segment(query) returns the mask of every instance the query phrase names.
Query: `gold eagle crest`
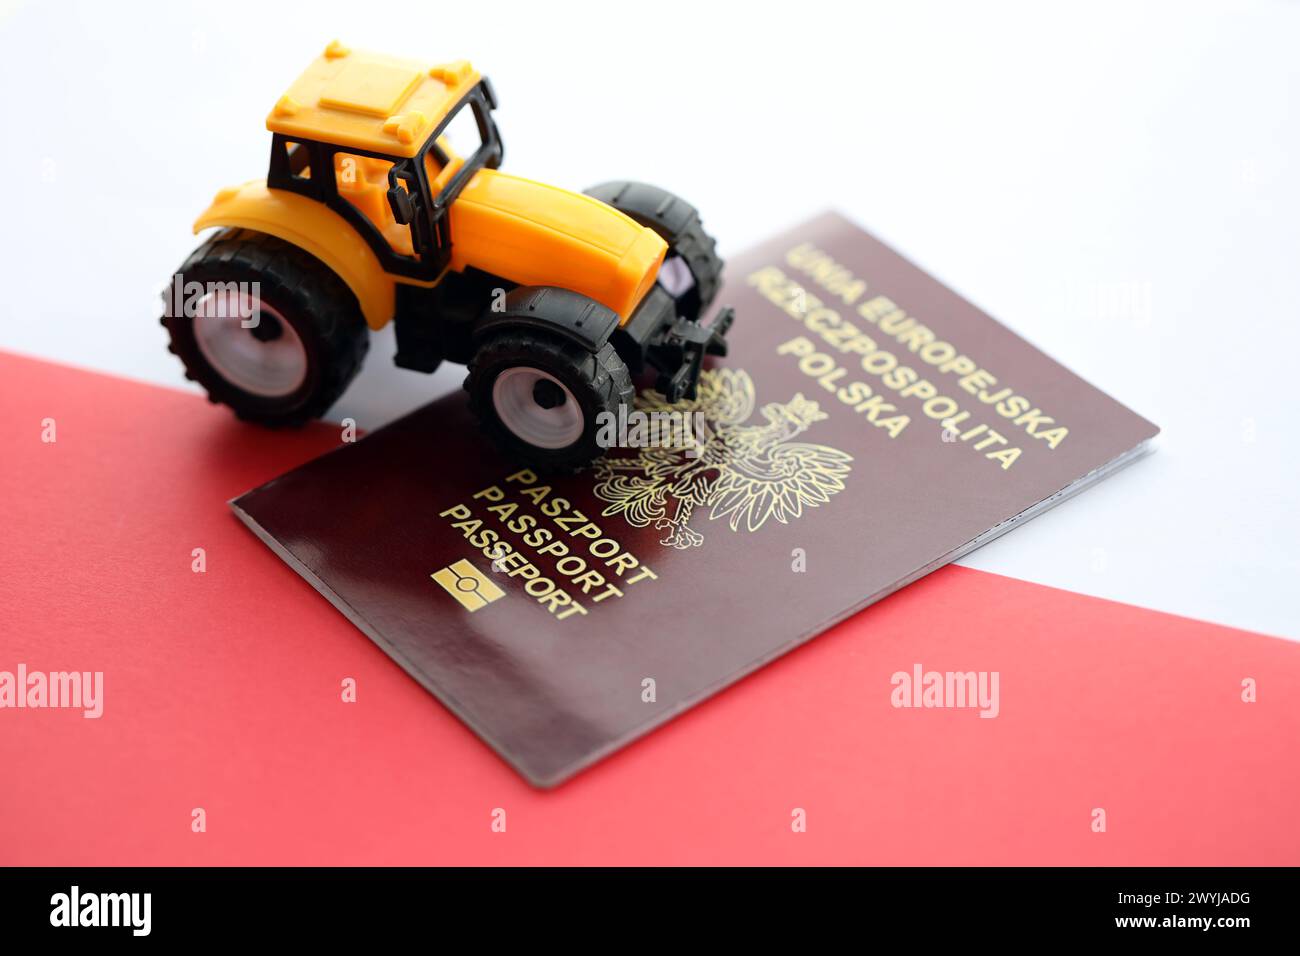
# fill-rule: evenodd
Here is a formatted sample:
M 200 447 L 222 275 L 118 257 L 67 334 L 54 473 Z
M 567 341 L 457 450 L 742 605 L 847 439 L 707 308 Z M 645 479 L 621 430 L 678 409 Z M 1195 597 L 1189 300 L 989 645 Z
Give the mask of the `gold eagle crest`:
M 620 457 L 611 453 L 594 464 L 595 494 L 609 505 L 601 513 L 606 516 L 622 515 L 633 527 L 653 526 L 667 533 L 660 544 L 681 549 L 701 546 L 704 536 L 688 526 L 696 510 L 708 508 L 710 520 L 726 519 L 732 530 L 758 531 L 771 517 L 784 524 L 842 490 L 853 459 L 850 455 L 828 446 L 792 441 L 815 423 L 829 417 L 817 404 L 797 392 L 788 403 L 769 402 L 760 409 L 766 424 L 745 424 L 755 410 L 755 386 L 746 371 L 724 368 L 701 372 L 696 399 L 669 404 L 649 389 L 637 396 L 636 409 L 650 413 L 668 411 L 703 416 L 704 428 L 698 428 L 693 447 L 646 447 Z

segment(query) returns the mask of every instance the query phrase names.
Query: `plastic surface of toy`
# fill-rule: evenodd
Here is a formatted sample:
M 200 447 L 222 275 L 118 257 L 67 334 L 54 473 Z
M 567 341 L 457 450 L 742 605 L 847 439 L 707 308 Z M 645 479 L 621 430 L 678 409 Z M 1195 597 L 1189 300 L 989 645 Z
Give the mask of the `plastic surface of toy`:
M 162 321 L 188 375 L 241 418 L 269 425 L 298 425 L 327 412 L 355 376 L 368 349 L 368 332 L 395 322 L 398 366 L 428 373 L 447 360 L 469 366 L 465 387 L 484 429 L 518 458 L 540 466 L 578 467 L 603 452 L 597 436 L 602 415 L 632 404 L 635 379 L 647 372 L 670 402 L 693 397 L 704 354 L 723 354 L 732 312 L 725 308 L 709 326 L 701 323 L 719 288 L 723 264 L 694 207 L 660 188 L 636 182 L 608 182 L 579 194 L 501 172 L 503 145 L 492 113 L 498 101 L 489 81 L 463 61 L 434 66 L 351 50 L 332 42 L 275 104 L 265 123 L 273 136 L 267 178 L 221 190 L 193 228 L 217 230 L 176 271 Z

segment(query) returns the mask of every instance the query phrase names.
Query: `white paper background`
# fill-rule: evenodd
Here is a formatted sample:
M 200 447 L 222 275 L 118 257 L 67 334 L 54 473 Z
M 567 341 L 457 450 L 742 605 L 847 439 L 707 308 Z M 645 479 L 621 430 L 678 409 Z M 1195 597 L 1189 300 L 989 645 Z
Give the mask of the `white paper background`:
M 1036 582 L 1300 639 L 1297 368 L 1300 334 L 1300 3 L 1253 3 L 601 3 L 17 3 L 0 1 L 0 128 L 4 128 L 1 348 L 187 388 L 156 319 L 155 291 L 194 244 L 188 226 L 219 187 L 264 175 L 268 143 L 262 120 L 281 91 L 329 39 L 433 61 L 468 57 L 495 81 L 508 170 L 575 189 L 608 178 L 639 178 L 666 185 L 697 203 L 728 254 L 827 207 L 837 207 L 1055 357 L 1165 428 L 1156 455 L 969 557 L 962 563 Z M 461 370 L 445 368 L 432 379 L 392 368 L 390 332 L 375 340 L 367 369 L 335 410 L 370 428 L 459 385 Z

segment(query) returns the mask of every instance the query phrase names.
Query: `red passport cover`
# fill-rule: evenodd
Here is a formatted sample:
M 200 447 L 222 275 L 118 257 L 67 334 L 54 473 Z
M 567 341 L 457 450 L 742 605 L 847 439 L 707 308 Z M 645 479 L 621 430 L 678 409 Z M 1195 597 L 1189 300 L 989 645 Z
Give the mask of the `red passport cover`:
M 1156 431 L 1155 426 L 1080 379 L 844 219 L 830 213 L 731 261 L 721 300 L 737 307 L 729 354 L 704 373 L 696 400 L 672 408 L 700 413 L 707 424 L 702 448 L 620 450 L 576 476 L 540 476 L 494 452 L 474 424 L 462 394 L 454 394 L 238 498 L 232 506 L 248 525 L 398 663 L 539 787 L 554 785 L 869 604 L 1076 491 L 1130 459 Z M 668 411 L 647 388 L 642 394 L 646 410 Z

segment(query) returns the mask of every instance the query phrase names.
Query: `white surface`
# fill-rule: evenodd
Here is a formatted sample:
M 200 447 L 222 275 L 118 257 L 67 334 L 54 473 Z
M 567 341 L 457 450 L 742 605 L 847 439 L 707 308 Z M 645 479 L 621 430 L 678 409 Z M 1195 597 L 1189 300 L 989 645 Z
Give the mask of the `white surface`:
M 570 8 L 558 3 L 221 4 L 0 3 L 0 109 L 6 140 L 0 347 L 168 384 L 185 385 L 156 320 L 156 290 L 194 244 L 187 227 L 218 187 L 264 174 L 268 141 L 262 119 L 280 92 L 329 39 L 430 59 L 470 58 L 495 80 L 509 170 L 575 188 L 617 176 L 660 182 L 699 203 L 726 254 L 834 205 L 1035 343 L 1164 428 L 1158 453 L 962 562 L 1037 582 L 1300 639 L 1296 356 L 1300 351 L 1300 5 L 1294 2 L 1005 4 L 736 4 L 656 2 L 652 10 L 602 2 Z M 335 410 L 370 428 L 459 385 L 464 372 L 448 367 L 431 379 L 392 368 L 390 332 L 376 339 L 366 371 Z

